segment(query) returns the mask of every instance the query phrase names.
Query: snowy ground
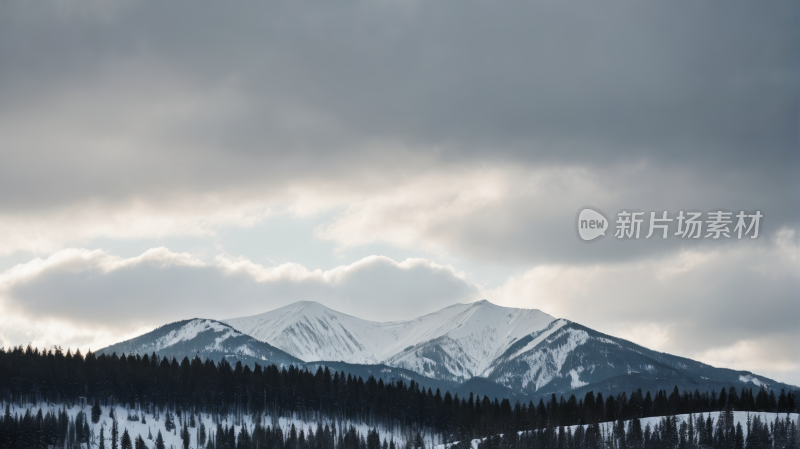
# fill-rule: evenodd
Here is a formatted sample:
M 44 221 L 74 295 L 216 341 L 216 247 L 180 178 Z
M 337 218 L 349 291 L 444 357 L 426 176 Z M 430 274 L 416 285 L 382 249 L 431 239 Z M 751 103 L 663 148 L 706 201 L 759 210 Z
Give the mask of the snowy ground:
M 128 408 L 116 405 L 115 412 L 118 422 L 120 438 L 126 428 L 133 440 L 140 434 L 150 447 L 154 443 L 146 439 L 151 432 L 154 440 L 160 430 L 167 447 L 179 448 L 182 443 L 179 435 L 180 427 L 180 420 L 173 414 L 177 430 L 168 432 L 164 427 L 164 419 L 165 413 L 161 413 L 158 421 L 154 420 L 152 414 L 146 414 L 146 425 L 139 421 L 128 421 Z M 22 417 L 29 410 L 34 417 L 39 409 L 45 414 L 49 411 L 57 413 L 63 406 L 40 403 L 36 405 L 11 405 L 11 415 L 18 414 Z M 110 407 L 104 405 L 99 423 L 93 424 L 89 419 L 89 424 L 95 438 L 99 437 L 100 427 L 105 426 L 105 437 L 108 443 L 112 421 L 109 415 Z M 316 429 L 318 421 L 304 421 L 290 417 L 282 417 L 278 422 L 285 434 L 293 423 L 298 430 Z M 216 432 L 216 425 L 209 414 L 197 415 L 197 428 L 190 428 L 191 441 L 190 446 L 197 448 L 197 432 L 201 421 L 205 424 L 207 432 Z M 751 412 L 749 417 L 759 416 L 763 421 L 774 422 L 777 416 L 785 420 L 785 414 L 758 412 Z M 82 407 L 76 405 L 66 410 L 72 418 L 82 411 L 91 419 L 91 406 Z M 401 443 L 405 441 L 405 435 L 396 433 L 380 428 L 381 437 L 392 438 Z M 747 412 L 734 412 L 734 419 L 741 423 L 746 436 Z M 642 430 L 648 424 L 653 428 L 663 417 L 650 417 L 641 419 Z M 352 424 L 363 435 L 369 430 L 369 426 L 362 424 Z M 244 416 L 243 421 L 251 429 L 256 425 L 249 416 Z M 264 416 L 261 425 L 272 425 L 271 416 Z M 447 449 L 453 444 L 436 444 L 433 449 Z M 230 416 L 227 420 L 223 419 L 222 424 L 228 428 L 233 422 Z M 721 412 L 711 412 L 710 414 L 715 424 Z M 611 430 L 612 423 L 604 423 L 600 425 L 607 432 Z M 791 413 L 790 418 L 796 422 L 800 419 L 798 413 Z M 677 415 L 679 422 L 687 420 L 690 415 Z M 479 438 L 472 441 L 472 449 L 477 449 Z M 237 436 L 243 425 L 234 425 Z M 0 412 L 5 410 L 5 403 L 0 403 Z M 331 425 L 333 421 L 325 420 L 322 425 Z M 573 434 L 578 426 L 569 426 Z M 429 442 L 430 435 L 426 435 L 426 442 Z M 336 426 L 341 429 L 341 424 L 337 421 Z M 347 422 L 344 427 L 349 427 L 351 423 Z M 704 419 L 709 415 L 703 414 Z
M 774 422 L 776 418 L 785 419 L 786 414 L 771 413 L 763 412 L 750 412 L 749 415 L 752 420 L 755 416 L 759 416 L 762 421 L 770 422 Z M 742 424 L 745 439 L 747 436 L 747 428 L 746 424 L 748 415 L 748 412 L 737 412 L 734 412 L 734 420 Z M 642 430 L 649 424 L 652 430 L 655 425 L 661 421 L 663 417 L 650 417 L 640 419 Z M 608 422 L 600 424 L 601 429 L 606 432 L 612 431 L 612 427 L 615 423 Z M 684 415 L 675 415 L 678 419 L 678 427 L 682 421 L 687 421 L 690 415 L 686 414 Z M 721 412 L 710 412 L 710 415 L 715 425 Z M 790 417 L 792 421 L 797 422 L 800 416 L 798 413 L 791 413 Z M 435 446 L 434 449 L 448 449 L 452 444 L 445 445 L 441 444 Z M 472 448 L 477 449 L 480 439 L 472 440 Z M 578 425 L 565 427 L 565 431 L 568 427 L 574 435 Z M 702 414 L 704 419 L 708 417 L 709 413 Z M 589 426 L 584 425 L 584 430 Z M 698 415 L 694 414 L 695 420 Z M 625 421 L 627 430 L 627 425 L 628 421 Z
M 139 413 L 140 421 L 128 421 L 128 408 L 121 406 L 115 406 L 115 412 L 118 423 L 120 440 L 123 432 L 127 429 L 133 441 L 140 434 L 148 446 L 152 446 L 159 431 L 161 432 L 167 448 L 175 448 L 182 447 L 182 441 L 180 437 L 180 421 L 173 412 L 173 419 L 177 429 L 168 432 L 164 427 L 165 413 L 160 413 L 160 418 L 157 422 L 150 413 L 146 414 L 146 424 L 141 423 L 141 412 Z M 91 406 L 81 407 L 77 405 L 67 408 L 68 415 L 73 418 L 82 411 L 86 414 L 94 438 L 99 438 L 100 428 L 104 426 L 105 430 L 106 447 L 109 447 L 112 420 L 109 416 L 111 407 L 103 405 L 100 421 L 96 424 L 91 423 Z M 24 406 L 11 404 L 10 409 L 11 415 L 17 414 L 23 417 L 29 409 L 34 417 L 41 408 L 43 416 L 49 411 L 56 414 L 62 409 L 63 405 L 39 403 L 35 405 L 28 404 Z M 317 421 L 304 421 L 290 417 L 281 417 L 278 422 L 286 436 L 293 423 L 299 433 L 301 429 L 307 432 L 310 427 L 316 431 Z M 209 414 L 196 415 L 197 428 L 189 428 L 191 439 L 190 447 L 197 448 L 197 438 L 200 422 L 205 423 L 207 435 L 210 431 L 216 433 L 216 425 Z M 251 431 L 255 424 L 249 416 L 243 416 L 243 421 Z M 370 429 L 369 426 L 353 424 L 357 431 L 364 434 Z M 262 417 L 261 426 L 274 425 L 269 415 Z M 222 418 L 222 424 L 227 428 L 233 424 L 232 417 Z M 0 418 L 5 410 L 6 404 L 0 401 Z M 237 437 L 243 425 L 234 425 Z M 383 430 L 379 429 L 382 437 L 391 437 Z M 333 420 L 322 421 L 323 426 L 332 424 Z M 401 435 L 395 435 L 396 440 L 404 441 Z M 146 439 L 151 432 L 153 437 L 152 441 Z M 348 428 L 351 423 L 347 422 L 343 424 Z M 340 427 L 338 420 L 335 424 Z

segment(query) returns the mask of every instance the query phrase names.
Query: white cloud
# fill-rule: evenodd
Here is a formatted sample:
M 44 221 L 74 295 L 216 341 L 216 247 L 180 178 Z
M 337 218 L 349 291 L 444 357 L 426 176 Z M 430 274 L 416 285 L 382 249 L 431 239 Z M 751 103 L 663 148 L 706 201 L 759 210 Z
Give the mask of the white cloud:
M 246 274 L 257 282 L 275 282 L 288 280 L 294 282 L 305 282 L 309 281 L 322 283 L 330 285 L 340 285 L 346 282 L 348 278 L 361 271 L 366 271 L 377 265 L 381 265 L 408 272 L 415 268 L 423 268 L 434 273 L 441 272 L 448 276 L 466 283 L 470 282 L 464 273 L 457 271 L 451 266 L 441 265 L 426 259 L 418 258 L 408 259 L 399 263 L 385 256 L 369 256 L 351 264 L 336 267 L 325 271 L 318 269 L 312 271 L 298 263 L 286 263 L 273 267 L 265 267 L 242 257 L 234 258 L 228 255 L 218 255 L 215 260 L 215 265 L 227 274 Z
M 49 271 L 74 272 L 95 271 L 102 274 L 106 274 L 112 271 L 134 267 L 141 264 L 147 264 L 158 267 L 175 266 L 202 267 L 204 263 L 187 253 L 173 253 L 165 247 L 148 249 L 143 255 L 126 259 L 108 254 L 101 250 L 68 249 L 57 252 L 45 259 L 37 258 L 27 263 L 14 266 L 0 276 L 0 289 L 5 290 L 13 289 L 15 285 L 35 281 L 37 277 L 44 275 Z
M 144 328 L 150 328 L 177 320 L 198 317 L 222 319 L 264 312 L 300 300 L 315 300 L 347 313 L 376 320 L 410 318 L 459 302 L 479 300 L 479 289 L 453 267 L 435 263 L 425 259 L 410 259 L 398 262 L 386 257 L 372 256 L 328 270 L 312 270 L 295 263 L 287 263 L 274 267 L 266 267 L 243 258 L 220 255 L 211 262 L 204 262 L 188 253 L 174 253 L 165 248 L 153 248 L 136 257 L 123 258 L 98 250 L 68 249 L 57 252 L 49 257 L 18 265 L 0 275 L 0 311 L 5 318 L 0 323 L 0 341 L 4 344 L 20 344 L 32 341 L 97 347 L 98 343 L 109 344 Z

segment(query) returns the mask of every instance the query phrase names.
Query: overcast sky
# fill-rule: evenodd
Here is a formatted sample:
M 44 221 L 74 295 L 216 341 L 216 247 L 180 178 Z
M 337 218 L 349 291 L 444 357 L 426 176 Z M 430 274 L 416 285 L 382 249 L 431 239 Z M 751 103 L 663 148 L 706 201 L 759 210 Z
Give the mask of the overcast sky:
M 502 306 L 532 308 L 659 350 L 800 385 L 800 207 L 798 9 L 796 1 L 524 1 L 444 0 L 278 1 L 245 3 L 75 0 L 0 3 L 0 346 L 27 344 L 97 349 L 172 321 L 194 317 L 222 319 L 264 312 L 300 300 L 312 300 L 363 318 L 385 321 L 410 318 L 456 303 L 487 299 Z M 583 205 L 595 206 L 614 221 L 619 210 L 662 211 L 761 211 L 759 237 L 686 240 L 673 235 L 665 239 L 616 240 L 612 234 L 590 245 L 578 240 L 574 220 Z

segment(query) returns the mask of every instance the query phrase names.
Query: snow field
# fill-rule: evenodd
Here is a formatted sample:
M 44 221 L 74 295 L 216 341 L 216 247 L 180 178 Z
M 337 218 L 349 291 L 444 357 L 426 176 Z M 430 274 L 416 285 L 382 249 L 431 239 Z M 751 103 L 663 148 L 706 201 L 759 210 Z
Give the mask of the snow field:
M 91 420 L 91 404 L 84 407 L 76 405 L 65 409 L 72 420 L 81 412 L 85 413 L 93 439 L 99 438 L 101 426 L 105 428 L 104 433 L 107 449 L 110 445 L 112 420 L 108 415 L 112 407 L 117 418 L 120 439 L 127 428 L 132 441 L 140 434 L 148 446 L 153 447 L 159 430 L 161 431 L 166 447 L 178 448 L 183 446 L 180 436 L 181 420 L 173 412 L 173 421 L 176 427 L 175 431 L 167 431 L 165 427 L 165 411 L 161 413 L 157 422 L 150 413 L 146 414 L 146 424 L 141 423 L 142 411 L 138 413 L 140 421 L 128 421 L 129 408 L 121 406 L 101 406 L 102 412 L 99 422 L 95 425 Z M 18 404 L 9 404 L 12 417 L 17 414 L 21 417 L 29 411 L 34 418 L 39 410 L 45 415 L 49 412 L 57 414 L 62 410 L 63 404 L 49 404 L 40 403 L 35 405 L 29 404 L 22 406 Z M 286 417 L 282 417 L 277 421 L 286 438 L 293 423 L 298 433 L 302 430 L 306 431 L 310 428 L 316 431 L 318 421 L 308 421 Z M 210 432 L 216 433 L 216 426 L 210 414 L 196 414 L 197 427 L 188 429 L 191 438 L 190 447 L 197 448 L 197 437 L 201 421 L 205 425 L 208 439 Z M 364 424 L 343 422 L 346 431 L 351 425 L 360 433 L 364 435 L 372 428 Z M 394 434 L 378 426 L 382 439 L 394 437 L 395 441 L 405 442 L 404 435 Z M 256 423 L 248 416 L 243 416 L 242 421 L 251 432 Z M 273 425 L 272 416 L 262 416 L 260 424 L 264 427 Z M 227 430 L 233 423 L 232 417 L 223 417 L 221 423 Z M 237 437 L 243 426 L 243 424 L 234 425 L 235 433 Z M 0 419 L 5 410 L 6 403 L 0 401 Z M 331 426 L 334 420 L 323 420 L 320 424 Z M 149 432 L 152 432 L 153 441 L 147 439 Z M 341 430 L 339 421 L 336 421 L 337 431 Z M 130 410 L 131 414 L 135 414 L 135 410 Z
M 749 412 L 751 420 L 758 415 L 761 420 L 769 423 L 774 422 L 776 418 L 785 419 L 786 414 L 782 413 L 760 412 Z M 736 411 L 734 414 L 734 421 L 740 423 L 743 429 L 744 437 L 747 438 L 747 422 L 748 412 L 744 412 Z M 662 416 L 655 417 L 641 418 L 640 421 L 643 432 L 646 427 L 649 423 L 651 429 L 665 417 Z M 616 422 L 607 422 L 599 424 L 601 431 L 607 433 L 613 431 L 613 426 L 617 424 Z M 681 422 L 687 422 L 691 415 L 687 414 L 675 415 L 678 420 L 677 425 L 680 426 Z M 433 449 L 447 449 L 458 442 L 454 443 L 436 445 Z M 715 426 L 721 412 L 710 412 L 710 414 Z M 797 423 L 800 418 L 800 414 L 796 413 L 789 414 L 791 420 Z M 478 449 L 478 443 L 483 439 L 474 439 L 472 442 L 472 449 Z M 565 426 L 565 430 L 570 429 L 573 435 L 579 426 L 576 425 L 572 426 Z M 709 413 L 702 414 L 704 419 L 709 416 Z M 624 421 L 626 430 L 629 421 Z M 585 431 L 589 425 L 582 425 Z M 694 419 L 700 415 L 694 414 Z
M 112 420 L 109 416 L 110 409 L 114 407 L 114 412 L 117 417 L 120 439 L 126 428 L 133 440 L 140 434 L 148 446 L 152 446 L 157 435 L 160 430 L 167 447 L 179 448 L 182 443 L 180 436 L 181 422 L 173 412 L 173 418 L 176 428 L 174 432 L 165 430 L 165 412 L 160 412 L 160 418 L 157 422 L 151 414 L 146 414 L 147 423 L 127 420 L 129 409 L 122 406 L 101 406 L 102 412 L 100 420 L 97 424 L 91 423 L 91 406 L 82 407 L 77 405 L 67 408 L 67 413 L 73 420 L 80 411 L 85 413 L 89 421 L 89 426 L 94 438 L 99 437 L 101 427 L 105 427 L 106 447 L 109 447 Z M 29 410 L 34 417 L 41 407 L 43 415 L 49 411 L 57 414 L 63 406 L 42 404 L 21 406 L 17 404 L 10 404 L 11 415 L 17 414 L 21 417 Z M 287 417 L 282 417 L 277 421 L 286 436 L 293 423 L 299 433 L 301 429 L 307 432 L 309 428 L 316 430 L 317 421 L 308 421 Z M 190 446 L 197 449 L 197 434 L 201 422 L 205 424 L 207 436 L 211 432 L 216 432 L 216 427 L 210 414 L 196 414 L 197 428 L 189 428 L 191 440 Z M 750 419 L 758 416 L 763 421 L 770 423 L 774 422 L 776 418 L 785 419 L 786 414 L 763 412 L 749 412 Z M 397 443 L 404 443 L 407 435 L 377 426 L 382 438 L 394 438 Z M 748 412 L 735 411 L 734 420 L 741 424 L 746 438 Z M 663 416 L 640 418 L 642 430 L 649 424 L 652 429 L 662 420 Z M 344 422 L 344 431 L 351 425 L 360 433 L 365 435 L 371 429 L 369 425 Z M 448 449 L 455 443 L 441 444 L 436 435 L 432 449 Z M 601 432 L 612 432 L 615 422 L 600 423 Z M 256 424 L 250 416 L 243 416 L 242 421 L 251 431 Z M 703 420 L 710 415 L 715 425 L 721 412 L 702 413 Z M 272 417 L 268 415 L 261 417 L 261 426 L 273 425 Z M 678 426 L 689 419 L 690 414 L 676 415 Z M 227 429 L 233 422 L 231 417 L 223 418 L 222 423 Z M 800 413 L 790 413 L 790 419 L 797 423 L 800 418 Z M 243 427 L 241 423 L 233 426 L 237 436 Z M 473 439 L 471 449 L 477 449 L 480 439 Z M 322 420 L 323 427 L 333 425 L 333 420 Z M 574 434 L 579 425 L 564 427 Z M 147 440 L 148 433 L 152 431 L 153 441 Z M 430 433 L 423 436 L 430 445 Z M 338 431 L 343 428 L 337 420 L 336 424 Z M 4 412 L 6 404 L 2 402 L 0 406 Z M 626 430 L 629 421 L 625 421 Z M 583 425 L 584 431 L 589 426 Z M 695 419 L 700 415 L 694 414 Z

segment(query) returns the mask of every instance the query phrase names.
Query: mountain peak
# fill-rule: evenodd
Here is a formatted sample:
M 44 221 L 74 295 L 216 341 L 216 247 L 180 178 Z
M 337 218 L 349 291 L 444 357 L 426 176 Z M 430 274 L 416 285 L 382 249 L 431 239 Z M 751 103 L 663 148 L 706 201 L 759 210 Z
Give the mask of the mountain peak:
M 301 315 L 317 315 L 327 311 L 337 313 L 331 309 L 316 301 L 304 300 L 291 303 L 268 312 L 258 314 L 249 316 L 232 318 L 221 321 L 228 324 L 231 322 L 239 322 L 243 320 L 254 321 L 260 321 L 276 314 L 285 317 Z
M 538 310 L 503 307 L 484 299 L 473 303 L 457 304 L 411 320 L 383 322 L 365 320 L 333 310 L 315 301 L 300 301 L 259 315 L 226 320 L 233 328 L 285 351 L 305 361 L 335 361 L 360 364 L 388 363 L 398 357 L 405 359 L 411 356 L 406 353 L 418 345 L 435 340 L 450 341 L 447 351 L 463 366 L 462 372 L 477 375 L 488 367 L 487 361 L 502 353 L 518 339 L 543 329 L 556 319 Z M 425 371 L 411 367 L 418 372 Z M 397 363 L 407 363 L 399 359 Z
M 308 300 L 302 300 L 290 304 L 289 306 L 293 306 L 307 308 L 322 308 L 327 309 L 327 307 L 320 303 L 316 301 Z
M 316 312 L 321 311 L 332 310 L 317 301 L 302 300 L 292 303 L 284 307 L 286 309 L 291 309 L 296 312 L 305 311 L 314 311 Z

